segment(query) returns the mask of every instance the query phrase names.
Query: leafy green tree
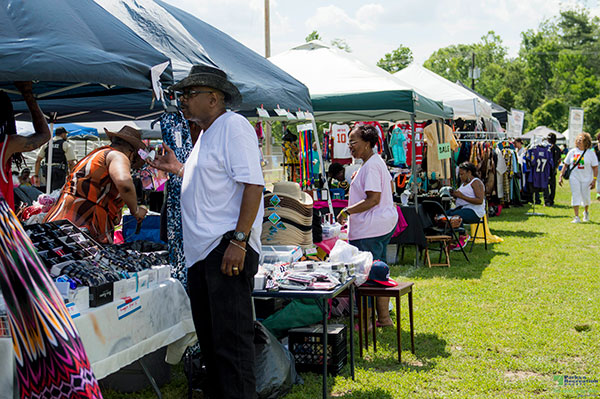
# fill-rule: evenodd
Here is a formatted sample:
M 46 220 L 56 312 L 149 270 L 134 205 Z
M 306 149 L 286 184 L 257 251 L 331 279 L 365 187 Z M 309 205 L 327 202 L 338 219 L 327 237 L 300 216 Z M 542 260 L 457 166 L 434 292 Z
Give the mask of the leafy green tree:
M 353 52 L 352 51 L 345 39 L 336 38 L 331 41 L 331 45 L 349 53 Z
M 598 134 L 600 131 L 600 96 L 595 96 L 597 97 L 589 98 L 583 102 L 582 106 L 584 110 L 584 130 L 590 133 L 594 137 L 598 138 Z
M 390 53 L 386 53 L 384 57 L 377 62 L 377 66 L 391 73 L 397 72 L 403 69 L 410 64 L 413 60 L 413 55 L 411 49 L 405 46 L 401 45 Z
M 506 88 L 502 89 L 494 98 L 494 102 L 500 105 L 509 111 L 512 107 L 513 109 L 515 105 L 515 98 L 514 94 L 511 89 L 506 87 Z
M 463 44 L 453 45 L 439 49 L 435 52 L 425 61 L 424 66 L 449 80 L 453 82 L 460 80 L 465 84 L 470 83 L 469 72 L 473 64 L 473 55 L 475 55 L 475 66 L 480 68 L 481 75 L 475 89 L 486 97 L 493 98 L 502 88 L 502 81 L 506 75 L 504 68 L 507 62 L 506 58 L 507 52 L 501 38 L 490 30 L 486 35 L 482 36 L 479 42 L 472 44 Z
M 543 125 L 561 132 L 567 128 L 568 122 L 568 107 L 564 100 L 560 98 L 553 98 L 546 101 L 535 110 L 532 114 L 534 127 Z
M 322 40 L 321 36 L 319 34 L 316 30 L 313 30 L 305 39 L 306 42 L 309 42 L 315 40 Z

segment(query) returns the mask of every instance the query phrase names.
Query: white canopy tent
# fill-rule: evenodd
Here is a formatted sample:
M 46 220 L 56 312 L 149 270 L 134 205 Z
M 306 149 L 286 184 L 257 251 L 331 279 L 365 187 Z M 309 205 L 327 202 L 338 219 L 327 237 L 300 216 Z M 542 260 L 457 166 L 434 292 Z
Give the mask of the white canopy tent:
M 445 105 L 452 107 L 454 111 L 454 117 L 470 120 L 481 118 L 491 118 L 492 114 L 491 104 L 483 100 L 477 95 L 466 89 L 446 79 L 432 71 L 422 66 L 417 65 L 413 63 L 400 71 L 392 75 L 411 87 L 421 92 L 430 98 L 438 101 L 442 101 Z

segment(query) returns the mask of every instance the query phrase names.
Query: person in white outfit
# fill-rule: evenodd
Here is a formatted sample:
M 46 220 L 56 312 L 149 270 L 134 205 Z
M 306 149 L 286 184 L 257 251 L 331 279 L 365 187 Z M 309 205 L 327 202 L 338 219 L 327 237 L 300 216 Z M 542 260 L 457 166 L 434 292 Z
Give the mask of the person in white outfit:
M 566 156 L 558 185 L 562 185 L 564 175 L 567 169 L 571 169 L 570 180 L 570 186 L 572 194 L 571 204 L 573 207 L 575 217 L 571 223 L 589 222 L 589 206 L 591 202 L 591 189 L 595 188 L 598 172 L 598 159 L 593 149 L 591 148 L 592 144 L 591 136 L 587 133 L 582 133 L 577 136 L 575 142 L 576 148 L 571 149 Z M 583 219 L 579 219 L 579 207 L 584 205 Z

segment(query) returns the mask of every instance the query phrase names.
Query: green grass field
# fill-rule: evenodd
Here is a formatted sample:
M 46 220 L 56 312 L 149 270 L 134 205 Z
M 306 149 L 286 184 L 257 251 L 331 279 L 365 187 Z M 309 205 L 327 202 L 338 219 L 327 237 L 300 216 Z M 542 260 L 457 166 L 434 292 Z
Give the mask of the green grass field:
M 416 355 L 410 354 L 406 297 L 402 298 L 403 319 L 403 364 L 397 362 L 394 329 L 378 329 L 378 353 L 368 352 L 362 360 L 357 355 L 356 381 L 351 380 L 348 365 L 339 376 L 330 379 L 330 396 L 356 399 L 421 398 L 528 398 L 600 396 L 600 383 L 592 383 L 577 387 L 561 386 L 554 378 L 559 375 L 580 376 L 600 380 L 600 276 L 598 272 L 600 251 L 600 202 L 594 199 L 591 209 L 591 223 L 571 225 L 570 191 L 566 188 L 559 189 L 555 208 L 536 207 L 545 216 L 527 216 L 530 206 L 506 209 L 501 216 L 490 220 L 491 231 L 505 240 L 501 243 L 490 245 L 486 253 L 482 244 L 476 244 L 468 264 L 459 252 L 451 253 L 452 268 L 432 268 L 397 265 L 392 267 L 392 277 L 400 281 L 414 281 L 414 315 Z M 302 374 L 305 384 L 295 387 L 285 399 L 312 399 L 321 397 L 321 379 L 318 374 Z M 186 382 L 180 366 L 173 369 L 173 382 L 163 388 L 163 398 L 184 398 Z M 120 395 L 105 391 L 105 398 L 155 398 L 149 390 L 138 394 Z M 407 250 L 405 261 L 411 263 L 415 253 Z M 358 342 L 354 347 L 358 355 Z

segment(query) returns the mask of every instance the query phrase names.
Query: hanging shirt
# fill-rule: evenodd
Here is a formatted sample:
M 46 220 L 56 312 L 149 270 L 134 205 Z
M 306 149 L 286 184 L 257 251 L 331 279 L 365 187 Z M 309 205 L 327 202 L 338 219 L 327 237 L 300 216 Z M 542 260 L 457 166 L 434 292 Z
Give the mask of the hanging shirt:
M 185 257 L 188 268 L 205 258 L 219 243 L 225 233 L 235 229 L 239 216 L 245 184 L 265 186 L 260 163 L 260 155 L 257 137 L 253 128 L 247 120 L 241 115 L 228 111 L 217 118 L 207 130 L 203 132 L 196 142 L 188 160 L 186 161 L 181 192 L 181 211 Z M 260 241 L 264 211 L 263 202 L 261 198 L 259 209 L 253 223 L 248 244 L 260 255 L 261 246 Z
M 599 162 L 593 149 L 589 148 L 585 153 L 583 158 L 571 172 L 571 177 L 582 182 L 591 182 L 593 179 L 593 171 L 592 167 L 598 166 Z M 579 161 L 584 151 L 582 151 L 576 148 L 572 148 L 568 153 L 565 159 L 565 165 L 570 166 Z
M 356 121 L 355 126 L 359 124 L 369 125 L 374 126 L 378 134 L 378 143 L 375 148 L 377 153 L 380 154 L 382 153 L 384 147 L 383 143 L 385 142 L 385 137 L 384 130 L 378 121 L 368 121 L 366 122 L 357 122 Z
M 439 160 L 438 149 L 438 144 L 443 143 L 450 143 L 450 147 L 453 152 L 459 147 L 454 137 L 451 127 L 447 125 L 437 125 L 435 122 L 424 128 L 425 140 L 428 146 L 427 151 L 427 171 L 430 176 L 434 173 L 439 177 L 449 178 L 452 174 L 450 170 L 450 158 L 443 160 Z M 439 137 L 442 141 L 438 140 L 438 130 L 439 132 Z
M 393 159 L 396 166 L 408 163 L 407 162 L 406 155 L 406 146 L 407 136 L 399 127 L 395 127 L 392 132 L 390 141 L 390 145 L 392 152 Z
M 352 158 L 349 146 L 348 144 L 349 140 L 348 136 L 350 131 L 350 127 L 346 124 L 342 125 L 333 124 L 332 127 L 333 153 L 333 162 L 337 162 L 339 163 L 346 164 L 350 163 Z
M 532 184 L 534 188 L 545 189 L 548 185 L 550 175 L 554 168 L 554 163 L 552 154 L 549 146 L 537 146 L 527 150 L 525 157 L 530 169 L 528 180 Z
M 416 154 L 415 157 L 416 165 L 421 165 L 422 161 L 423 145 L 423 131 L 425 127 L 425 122 L 421 123 L 415 123 L 415 136 L 416 140 L 415 145 L 415 150 Z M 396 125 L 405 132 L 407 136 L 406 145 L 406 161 L 407 165 L 412 165 L 413 156 L 412 151 L 412 139 L 413 137 L 411 124 L 407 122 Z

